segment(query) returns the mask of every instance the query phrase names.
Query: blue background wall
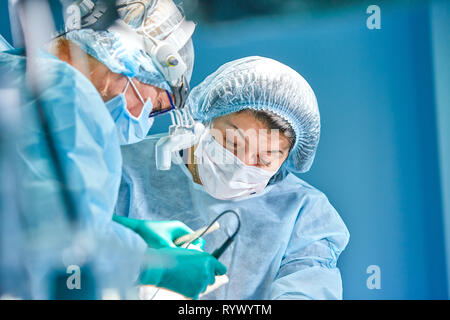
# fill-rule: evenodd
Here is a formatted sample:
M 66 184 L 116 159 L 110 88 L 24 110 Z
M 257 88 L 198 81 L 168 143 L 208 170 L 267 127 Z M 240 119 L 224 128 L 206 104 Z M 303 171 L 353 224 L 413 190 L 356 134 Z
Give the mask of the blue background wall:
M 322 118 L 322 134 L 316 159 L 311 171 L 300 177 L 326 193 L 345 221 L 351 233 L 350 244 L 341 256 L 340 263 L 344 285 L 344 298 L 352 299 L 447 299 L 447 284 L 437 145 L 430 36 L 429 8 L 425 5 L 382 8 L 382 30 L 369 30 L 366 26 L 366 5 L 315 17 L 266 18 L 211 26 L 198 25 L 194 38 L 196 59 L 192 85 L 196 84 L 227 61 L 251 55 L 260 55 L 276 59 L 292 67 L 305 77 L 316 93 Z M 367 276 L 366 270 L 369 265 L 378 265 L 381 269 L 381 290 L 369 290 L 366 285 Z M 153 132 L 163 131 L 167 122 L 161 120 Z
M 251 55 L 259 55 L 274 58 L 292 67 L 305 77 L 315 91 L 322 117 L 322 133 L 316 160 L 311 171 L 301 177 L 326 193 L 345 221 L 351 233 L 351 240 L 339 263 L 342 272 L 344 285 L 344 299 L 448 299 L 444 229 L 435 108 L 433 66 L 429 6 L 423 5 L 381 7 L 382 30 L 370 30 L 366 28 L 366 5 L 355 6 L 346 10 L 314 16 L 269 17 L 214 25 L 199 25 L 194 36 L 196 59 L 192 85 L 196 84 L 227 61 Z M 381 290 L 369 290 L 366 285 L 367 276 L 366 267 L 377 264 L 381 269 Z M 6 8 L 3 4 L 0 13 L 0 32 L 9 39 Z M 157 120 L 152 132 L 164 131 L 168 122 L 168 117 Z
M 429 11 L 427 6 L 394 7 L 382 8 L 382 30 L 370 30 L 366 28 L 366 5 L 345 11 L 317 17 L 269 18 L 208 27 L 199 25 L 195 35 L 196 61 L 192 83 L 194 85 L 225 62 L 250 55 L 260 55 L 276 59 L 292 67 L 305 77 L 316 92 L 322 119 L 322 133 L 316 160 L 311 171 L 301 177 L 326 193 L 347 224 L 351 234 L 350 244 L 341 257 L 340 263 L 344 284 L 344 297 L 350 299 L 447 299 L 447 289 L 441 196 L 439 178 L 430 35 Z M 366 285 L 368 265 L 378 265 L 381 269 L 381 290 L 369 290 Z

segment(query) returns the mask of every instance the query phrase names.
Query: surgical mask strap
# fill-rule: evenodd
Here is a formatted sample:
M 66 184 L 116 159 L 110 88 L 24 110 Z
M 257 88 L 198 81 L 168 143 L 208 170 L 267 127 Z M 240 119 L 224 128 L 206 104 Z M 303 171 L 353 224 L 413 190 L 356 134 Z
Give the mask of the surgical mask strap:
M 130 82 L 133 88 L 137 94 L 141 102 L 145 105 L 145 102 L 138 90 L 137 88 L 130 77 L 127 77 L 129 81 L 129 83 L 128 84 L 130 84 Z M 128 87 L 128 86 L 127 84 L 127 89 Z
M 129 87 L 129 85 L 131 81 L 131 80 L 128 76 L 127 78 L 127 83 L 125 88 L 122 93 L 122 94 L 126 95 L 125 94 Z

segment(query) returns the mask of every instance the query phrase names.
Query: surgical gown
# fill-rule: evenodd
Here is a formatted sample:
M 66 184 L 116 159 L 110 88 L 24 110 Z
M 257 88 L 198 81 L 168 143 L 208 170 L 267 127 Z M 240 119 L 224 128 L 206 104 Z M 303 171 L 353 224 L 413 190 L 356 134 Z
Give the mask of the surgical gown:
M 220 213 L 229 209 L 235 210 L 240 216 L 241 222 L 240 232 L 231 245 L 219 259 L 228 267 L 229 283 L 204 297 L 204 299 L 342 299 L 342 286 L 340 272 L 336 265 L 339 256 L 348 243 L 349 233 L 341 218 L 329 202 L 324 194 L 292 174 L 288 174 L 283 180 L 266 187 L 262 193 L 237 200 L 218 200 L 210 196 L 201 185 L 193 183 L 192 176 L 184 164 L 172 164 L 170 171 L 158 171 L 155 166 L 155 144 L 160 136 L 152 136 L 140 143 L 122 147 L 123 163 L 123 175 L 116 210 L 117 214 L 138 219 L 165 220 L 180 220 L 193 229 L 198 229 L 207 225 Z M 205 236 L 206 243 L 204 250 L 211 253 L 217 248 L 234 232 L 237 223 L 234 215 L 225 215 L 219 221 L 221 228 Z
M 130 284 L 138 277 L 141 255 L 146 251 L 146 244 L 137 234 L 111 220 L 120 182 L 122 161 L 118 138 L 114 123 L 104 103 L 95 87 L 84 75 L 66 63 L 45 52 L 41 52 L 37 58 L 38 76 L 37 82 L 40 87 L 39 97 L 53 137 L 55 141 L 55 147 L 67 176 L 68 186 L 77 208 L 80 236 L 93 235 L 96 243 L 82 244 L 88 255 L 92 255 L 89 260 L 96 259 L 96 274 L 102 275 L 105 286 L 111 280 L 119 277 Z M 32 298 L 47 299 L 48 288 L 43 288 L 42 277 L 59 264 L 70 264 L 70 257 L 63 261 L 53 253 L 54 249 L 63 250 L 70 245 L 71 240 L 67 236 L 67 218 L 63 213 L 65 208 L 61 203 L 60 189 L 58 185 L 53 163 L 49 155 L 42 128 L 38 120 L 36 102 L 27 90 L 25 74 L 26 58 L 17 50 L 0 53 L 0 71 L 11 75 L 12 82 L 8 85 L 17 91 L 22 99 L 20 108 L 18 149 L 17 148 L 22 178 L 20 182 L 24 197 L 22 205 L 23 215 L 29 234 L 33 236 L 26 255 L 30 261 L 26 262 L 32 275 L 38 274 L 33 289 Z

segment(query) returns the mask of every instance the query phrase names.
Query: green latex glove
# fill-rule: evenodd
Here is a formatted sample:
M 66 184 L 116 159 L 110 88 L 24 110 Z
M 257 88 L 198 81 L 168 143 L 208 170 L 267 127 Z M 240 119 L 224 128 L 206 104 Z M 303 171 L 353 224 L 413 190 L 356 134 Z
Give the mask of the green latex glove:
M 175 240 L 180 237 L 187 234 L 193 233 L 193 230 L 188 227 L 183 223 L 177 220 L 169 221 L 155 221 L 134 219 L 121 216 L 113 215 L 113 220 L 121 224 L 126 227 L 131 229 L 142 237 L 149 247 L 157 249 L 167 247 L 177 247 L 174 243 Z M 203 249 L 205 241 L 202 237 L 192 243 Z
M 147 249 L 147 254 L 140 277 L 141 284 L 146 285 L 154 285 L 172 290 L 181 294 L 189 298 L 197 299 L 199 294 L 205 291 L 207 286 L 214 283 L 216 275 L 222 275 L 227 272 L 227 268 L 215 258 L 211 255 L 205 252 L 181 248 L 163 248 L 161 249 Z

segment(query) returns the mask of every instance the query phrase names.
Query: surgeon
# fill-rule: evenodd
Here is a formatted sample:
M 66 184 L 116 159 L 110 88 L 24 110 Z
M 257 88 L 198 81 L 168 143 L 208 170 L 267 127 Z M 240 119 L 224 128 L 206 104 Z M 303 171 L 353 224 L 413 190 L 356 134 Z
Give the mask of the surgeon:
M 172 0 L 153 1 L 119 1 L 121 21 L 127 25 L 125 34 L 118 29 L 95 31 L 89 28 L 69 31 L 52 42 L 48 52 L 42 51 L 36 61 L 39 89 L 39 100 L 43 107 L 67 181 L 70 192 L 75 201 L 81 224 L 112 247 L 113 254 L 106 254 L 103 271 L 110 274 L 109 278 L 126 278 L 131 285 L 137 278 L 141 284 L 151 284 L 171 289 L 193 299 L 214 282 L 214 275 L 226 273 L 226 268 L 210 254 L 175 247 L 173 241 L 178 237 L 193 231 L 181 222 L 168 221 L 141 224 L 139 230 L 144 229 L 145 233 L 140 235 L 130 228 L 112 221 L 113 209 L 116 203 L 121 174 L 122 160 L 119 146 L 138 142 L 146 136 L 152 124 L 154 116 L 173 109 L 175 104 L 180 105 L 182 97 L 178 91 L 189 82 L 193 66 L 192 23 L 188 23 Z M 57 202 L 58 182 L 45 138 L 45 133 L 40 125 L 36 102 L 26 89 L 25 70 L 28 60 L 19 49 L 0 53 L 0 71 L 14 76 L 14 84 L 23 94 L 21 138 L 18 149 L 22 174 L 22 183 L 28 197 L 24 202 L 24 210 L 34 223 L 53 223 L 55 235 L 59 230 L 58 225 L 52 215 L 60 206 Z M 129 42 L 131 35 L 145 36 L 155 44 L 164 41 L 175 47 L 187 68 L 177 81 L 169 77 L 144 48 L 136 46 Z M 49 298 L 36 294 L 35 298 Z M 122 251 L 127 252 L 122 256 L 117 254 Z
M 159 137 L 149 137 L 141 143 L 122 147 L 124 166 L 116 214 L 134 219 L 180 220 L 194 228 L 207 225 L 222 212 L 232 209 L 240 215 L 241 228 L 233 243 L 219 259 L 228 267 L 229 283 L 204 297 L 206 299 L 342 299 L 342 284 L 337 262 L 349 239 L 349 233 L 344 223 L 325 195 L 295 175 L 309 170 L 313 162 L 319 140 L 320 120 L 316 98 L 310 86 L 297 72 L 278 62 L 264 57 L 248 57 L 225 64 L 191 91 L 187 104 L 195 119 L 203 122 L 207 128 L 196 145 L 179 152 L 179 158 L 168 171 L 155 170 L 154 146 Z M 236 229 L 236 219 L 224 216 L 219 230 L 206 236 L 205 252 L 214 252 Z

